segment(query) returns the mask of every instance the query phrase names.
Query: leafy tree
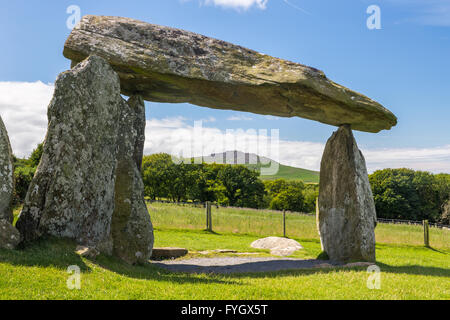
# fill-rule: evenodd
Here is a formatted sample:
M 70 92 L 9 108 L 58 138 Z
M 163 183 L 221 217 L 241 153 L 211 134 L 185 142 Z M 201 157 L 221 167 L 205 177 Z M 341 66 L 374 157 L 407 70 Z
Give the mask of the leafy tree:
M 316 199 L 318 198 L 319 192 L 319 185 L 317 184 L 308 184 L 307 186 L 306 184 L 304 191 L 303 190 L 304 202 L 304 212 L 313 213 L 315 212 L 316 208 Z
M 187 172 L 189 183 L 187 190 L 187 197 L 192 200 L 201 202 L 212 201 L 210 202 L 218 201 L 218 194 L 219 190 L 216 184 L 218 173 L 220 170 L 220 166 L 214 164 L 210 165 L 204 164 L 192 164 L 187 167 Z M 221 195 L 224 192 L 220 191 Z
M 13 205 L 16 206 L 22 204 L 25 199 L 27 193 L 31 182 L 33 178 L 42 156 L 43 148 L 43 142 L 34 149 L 32 153 L 28 159 L 20 159 L 13 155 L 14 164 L 14 168 L 15 188 L 14 192 Z
M 30 185 L 35 173 L 36 169 L 35 167 L 25 166 L 16 166 L 14 171 L 15 185 L 14 195 L 13 202 L 14 206 L 20 205 L 24 201 Z
M 43 144 L 45 143 L 41 143 L 36 147 L 38 148 L 34 149 L 29 159 L 29 163 L 31 167 L 36 167 L 39 165 L 43 152 Z
M 304 199 L 303 190 L 297 186 L 291 186 L 286 189 L 282 191 L 273 198 L 270 204 L 270 209 L 277 210 L 287 210 L 297 212 L 302 212 L 304 208 Z
M 259 178 L 259 174 L 255 171 L 250 170 L 242 165 L 222 165 L 218 175 L 218 182 L 224 187 L 223 191 L 231 206 L 258 208 L 263 206 L 265 192 L 264 185 Z
M 449 199 L 450 193 L 450 181 L 447 175 L 434 175 L 428 172 L 416 171 L 409 169 L 385 169 L 374 172 L 369 178 L 372 188 L 378 217 L 385 218 L 420 220 L 427 219 L 431 221 L 438 221 L 442 215 L 443 209 L 443 204 Z
M 266 181 L 264 182 L 265 186 L 265 188 L 269 194 L 273 196 L 278 194 L 284 190 L 286 190 L 288 185 L 288 183 L 286 180 L 282 179 L 278 179 L 276 180 L 270 181 Z
M 305 190 L 307 190 L 303 182 L 299 181 L 287 181 L 283 179 L 279 179 L 272 181 L 266 181 L 265 184 L 266 191 L 268 192 L 270 198 L 269 203 L 269 208 L 276 210 L 287 210 L 291 211 L 300 212 L 306 211 L 305 200 Z
M 169 193 L 169 185 L 171 177 L 171 172 L 170 168 L 173 164 L 172 159 L 170 155 L 161 153 L 143 157 L 142 172 L 143 180 L 145 188 L 145 195 L 153 199 L 160 198 L 164 198 L 168 197 Z

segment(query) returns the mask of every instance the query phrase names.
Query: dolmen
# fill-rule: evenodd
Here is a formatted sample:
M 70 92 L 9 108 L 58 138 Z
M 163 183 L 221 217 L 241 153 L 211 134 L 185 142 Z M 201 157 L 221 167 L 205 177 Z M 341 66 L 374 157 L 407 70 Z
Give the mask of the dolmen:
M 284 117 L 300 117 L 339 127 L 327 143 L 321 165 L 319 208 L 319 227 L 323 249 L 332 260 L 344 262 L 355 260 L 374 261 L 376 213 L 363 155 L 358 148 L 351 130 L 376 133 L 382 130 L 388 130 L 397 124 L 397 118 L 388 110 L 376 102 L 329 80 L 322 71 L 300 64 L 276 58 L 226 42 L 186 31 L 119 17 L 85 16 L 73 30 L 65 43 L 63 55 L 72 61 L 72 69 L 59 75 L 48 111 L 49 126 L 42 159 L 29 190 L 17 224 L 23 243 L 30 243 L 45 235 L 75 239 L 79 245 L 116 256 L 128 263 L 144 262 L 150 258 L 153 246 L 153 229 L 143 196 L 143 185 L 140 170 L 144 143 L 145 115 L 144 101 L 180 103 L 186 102 L 204 107 L 235 110 Z M 130 97 L 128 101 L 123 100 L 122 94 Z

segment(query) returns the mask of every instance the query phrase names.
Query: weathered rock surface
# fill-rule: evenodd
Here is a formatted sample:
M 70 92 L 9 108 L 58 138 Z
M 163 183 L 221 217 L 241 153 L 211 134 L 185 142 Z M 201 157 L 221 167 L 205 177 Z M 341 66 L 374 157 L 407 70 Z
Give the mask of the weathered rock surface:
M 8 220 L 4 219 L 0 219 L 0 248 L 12 250 L 15 249 L 20 242 L 20 234 L 19 232 Z
M 375 261 L 375 240 L 374 229 L 376 225 L 376 212 L 364 157 L 358 148 L 349 125 L 343 125 L 332 136 L 327 143 L 321 163 L 319 201 L 319 219 L 320 235 L 323 248 L 331 260 L 343 262 L 354 261 Z
M 54 95 L 48 109 L 49 124 L 42 157 L 40 164 L 30 186 L 17 226 L 25 242 L 31 241 L 44 234 L 75 239 L 79 243 L 93 248 L 108 239 L 114 204 L 115 170 L 116 166 L 118 126 L 124 103 L 120 93 L 120 83 L 117 75 L 103 59 L 93 56 L 79 64 L 74 69 L 60 74 L 56 82 Z
M 266 237 L 268 238 L 259 239 L 255 241 L 250 246 L 257 249 L 270 249 L 271 254 L 281 256 L 287 256 L 292 255 L 295 251 L 303 249 L 303 247 L 296 240 L 279 237 Z
M 186 102 L 201 106 L 220 109 L 228 109 L 286 117 L 301 117 L 337 126 L 348 123 L 356 130 L 375 132 L 395 126 L 398 120 L 392 113 L 376 102 L 329 80 L 323 72 L 307 66 L 271 57 L 239 46 L 186 31 L 154 25 L 128 18 L 97 16 L 85 16 L 73 30 L 65 45 L 64 56 L 77 63 L 91 54 L 96 54 L 106 59 L 120 75 L 122 92 L 127 95 L 139 94 L 150 101 L 179 103 Z
M 12 153 L 9 138 L 5 126 L 0 116 L 0 219 L 5 219 L 11 224 L 13 220 L 12 208 L 11 208 L 14 190 L 14 179 L 13 164 Z
M 128 103 L 121 97 L 119 77 L 104 59 L 96 56 L 91 56 L 70 71 L 62 73 L 56 81 L 55 92 L 48 111 L 49 125 L 42 158 L 25 200 L 17 225 L 25 243 L 45 235 L 75 239 L 77 243 L 90 249 L 109 254 L 113 253 L 127 262 L 132 263 L 150 256 L 153 243 L 152 225 L 144 202 L 143 193 L 144 188 L 137 162 L 142 161 L 142 156 L 143 138 L 137 134 L 143 134 L 145 129 L 145 113 L 142 99 L 135 97 Z
M 144 187 L 140 171 L 144 144 L 145 123 L 145 106 L 143 100 L 139 97 L 131 97 L 128 103 L 123 106 L 122 113 L 118 144 L 119 153 L 117 159 L 115 190 L 115 207 L 112 219 L 112 225 L 111 230 L 114 255 L 120 258 L 129 264 L 140 263 L 144 263 L 150 259 L 154 242 L 153 233 L 153 229 L 148 210 L 144 200 Z

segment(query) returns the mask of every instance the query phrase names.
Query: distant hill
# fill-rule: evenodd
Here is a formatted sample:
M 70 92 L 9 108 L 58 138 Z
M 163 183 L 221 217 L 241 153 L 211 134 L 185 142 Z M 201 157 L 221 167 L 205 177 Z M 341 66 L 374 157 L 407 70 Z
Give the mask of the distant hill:
M 259 169 L 262 167 L 270 167 L 271 164 L 276 164 L 277 162 L 271 159 L 265 157 L 261 157 L 255 154 L 249 153 L 245 153 L 238 151 L 228 151 L 203 157 L 203 162 L 208 163 L 232 164 L 233 165 L 237 164 L 244 165 L 252 169 Z M 263 180 L 274 180 L 282 178 L 288 180 L 301 180 L 306 183 L 319 183 L 319 172 L 285 165 L 278 163 L 279 167 L 278 173 L 276 175 L 264 176 L 259 176 Z

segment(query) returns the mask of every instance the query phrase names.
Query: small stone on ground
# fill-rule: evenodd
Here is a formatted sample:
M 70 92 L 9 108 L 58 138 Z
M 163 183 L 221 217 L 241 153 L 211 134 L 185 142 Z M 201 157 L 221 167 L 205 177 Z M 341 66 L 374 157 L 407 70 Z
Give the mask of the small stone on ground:
M 93 259 L 95 259 L 100 253 L 97 249 L 84 246 L 77 246 L 76 249 L 76 253 L 82 257 Z
M 291 255 L 298 250 L 304 249 L 297 241 L 290 239 L 278 237 L 269 237 L 261 239 L 254 241 L 250 246 L 257 249 L 270 249 L 272 255 L 283 256 L 287 256 Z

